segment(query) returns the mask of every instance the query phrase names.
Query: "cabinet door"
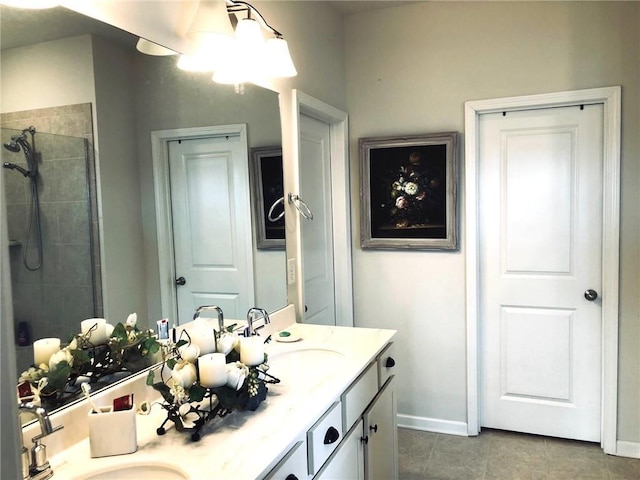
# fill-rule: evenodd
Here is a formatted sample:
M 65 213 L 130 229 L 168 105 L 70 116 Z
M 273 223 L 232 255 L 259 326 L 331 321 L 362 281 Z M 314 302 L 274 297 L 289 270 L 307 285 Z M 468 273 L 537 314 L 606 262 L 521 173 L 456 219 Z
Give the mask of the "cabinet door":
M 398 478 L 397 459 L 397 434 L 395 380 L 393 375 L 387 381 L 372 403 L 363 415 L 364 425 L 364 436 L 369 438 L 365 448 L 365 479 L 370 480 L 393 480 Z
M 338 449 L 328 461 L 314 480 L 364 480 L 364 454 L 363 431 L 363 422 L 361 419 L 343 440 Z
M 307 457 L 306 444 L 304 441 L 300 441 L 294 446 L 267 476 L 264 480 L 303 480 L 307 479 Z

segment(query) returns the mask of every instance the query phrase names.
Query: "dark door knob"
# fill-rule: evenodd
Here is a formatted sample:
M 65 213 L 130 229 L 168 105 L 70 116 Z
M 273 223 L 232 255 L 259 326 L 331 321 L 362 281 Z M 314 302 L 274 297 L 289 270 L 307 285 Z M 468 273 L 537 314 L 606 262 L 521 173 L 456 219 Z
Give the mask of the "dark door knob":
M 589 301 L 593 301 L 597 299 L 598 295 L 596 291 L 592 289 L 589 289 L 585 291 L 584 295 L 585 299 Z
M 181 286 L 185 285 L 186 283 L 186 279 L 182 276 L 176 279 L 176 285 Z

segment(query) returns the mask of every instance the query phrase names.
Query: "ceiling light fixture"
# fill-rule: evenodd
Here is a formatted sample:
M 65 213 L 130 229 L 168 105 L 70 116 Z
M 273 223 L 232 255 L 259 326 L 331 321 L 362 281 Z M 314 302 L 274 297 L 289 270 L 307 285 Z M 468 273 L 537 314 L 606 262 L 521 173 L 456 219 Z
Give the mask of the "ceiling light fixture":
M 286 41 L 281 33 L 269 25 L 259 11 L 249 3 L 239 0 L 201 0 L 195 18 L 186 35 L 194 44 L 194 51 L 189 55 L 181 55 L 178 64 L 179 68 L 190 71 L 213 72 L 213 80 L 219 83 L 240 85 L 248 82 L 261 84 L 273 78 L 292 77 L 297 75 Z M 231 19 L 235 19 L 239 16 L 243 17 L 238 21 L 234 31 Z
M 140 37 L 136 45 L 136 49 L 142 53 L 149 55 L 156 56 L 165 56 L 176 55 L 177 52 L 163 46 Z

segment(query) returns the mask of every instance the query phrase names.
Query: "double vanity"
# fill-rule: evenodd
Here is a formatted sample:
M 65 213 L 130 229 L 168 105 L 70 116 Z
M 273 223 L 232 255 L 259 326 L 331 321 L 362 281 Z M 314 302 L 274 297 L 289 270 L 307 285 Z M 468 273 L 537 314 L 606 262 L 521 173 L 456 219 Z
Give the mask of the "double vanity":
M 272 318 L 272 324 L 259 333 L 264 337 L 271 334 L 273 339 L 266 347 L 270 366 L 269 373 L 280 379 L 280 383 L 268 385 L 267 399 L 254 411 L 238 411 L 207 423 L 201 430 L 202 438 L 195 443 L 186 432 L 177 432 L 170 421 L 166 434 L 158 437 L 156 430 L 166 418 L 166 411 L 158 404 L 153 406 L 149 415 L 137 415 L 137 450 L 134 454 L 95 458 L 91 458 L 89 440 L 79 426 L 91 409 L 85 402 L 75 406 L 77 419 L 68 418 L 64 430 L 80 429 L 80 433 L 50 458 L 55 477 L 72 480 L 140 478 L 144 475 L 155 479 L 283 479 L 397 479 L 397 446 L 393 340 L 396 331 L 358 328 L 334 327 L 292 323 L 286 313 Z M 156 391 L 145 385 L 146 375 L 141 375 L 126 381 L 93 398 L 98 405 L 119 394 L 135 393 L 135 402 L 160 400 Z M 52 421 L 55 426 L 65 419 L 54 415 Z M 290 333 L 286 338 L 277 335 L 282 329 Z

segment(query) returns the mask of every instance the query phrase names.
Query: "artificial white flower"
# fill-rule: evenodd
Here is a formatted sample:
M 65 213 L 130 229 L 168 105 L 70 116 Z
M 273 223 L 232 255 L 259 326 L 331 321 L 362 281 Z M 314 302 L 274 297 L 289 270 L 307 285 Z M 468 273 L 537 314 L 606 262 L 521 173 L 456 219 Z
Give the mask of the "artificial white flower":
M 218 341 L 217 347 L 217 351 L 226 355 L 231 352 L 237 339 L 235 336 L 227 334 L 223 334 L 221 338 Z
M 181 346 L 178 350 L 181 358 L 186 361 L 193 363 L 200 355 L 200 348 L 196 345 L 190 344 Z
M 49 360 L 49 369 L 54 370 L 61 361 L 66 361 L 68 365 L 72 365 L 73 358 L 68 348 L 63 348 L 65 349 L 60 350 L 52 355 Z
M 226 364 L 227 377 L 227 381 L 226 385 L 237 390 L 241 389 L 247 376 L 249 371 L 247 366 L 240 362 L 234 362 Z
M 78 348 L 77 343 L 77 339 L 75 336 L 72 341 L 69 344 L 67 348 L 70 350 L 77 350 Z
M 176 364 L 172 370 L 172 378 L 176 384 L 180 385 L 184 388 L 188 388 L 194 384 L 197 378 L 196 370 L 195 365 L 189 362 L 184 361 L 176 363 Z
M 195 427 L 195 422 L 200 418 L 198 413 L 191 411 L 191 404 L 185 403 L 179 407 L 178 412 L 181 418 L 182 423 L 185 428 L 189 429 Z
M 187 396 L 186 392 L 182 385 L 175 382 L 173 378 L 172 378 L 167 381 L 167 384 L 170 388 L 170 393 L 174 399 L 174 403 L 182 404 L 186 400 Z
M 131 327 L 135 327 L 137 322 L 137 313 L 131 313 L 127 318 L 126 323 L 125 321 L 126 326 Z

